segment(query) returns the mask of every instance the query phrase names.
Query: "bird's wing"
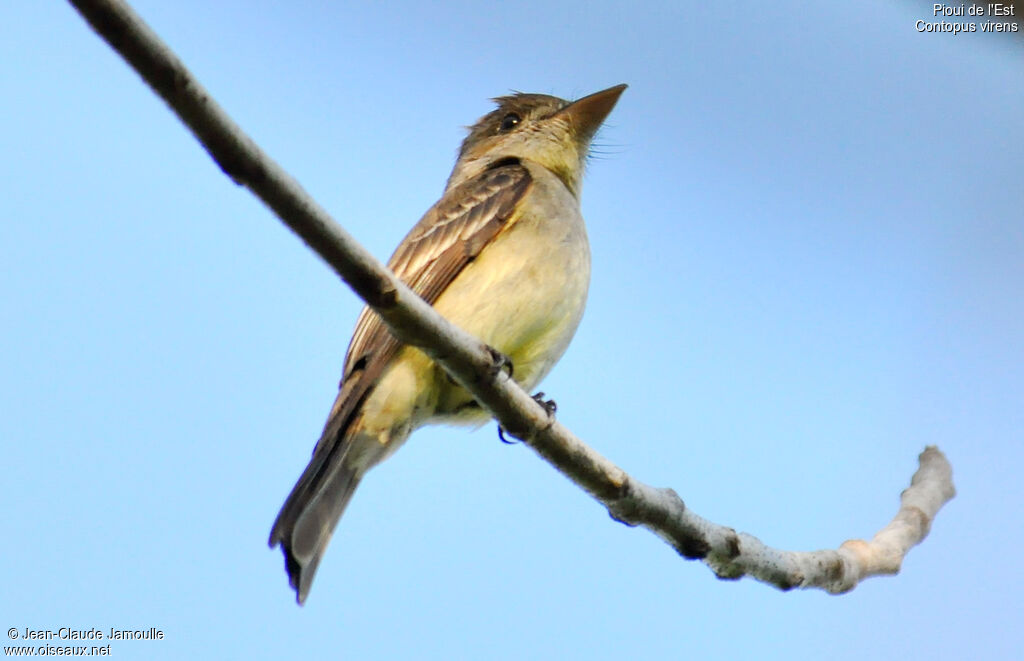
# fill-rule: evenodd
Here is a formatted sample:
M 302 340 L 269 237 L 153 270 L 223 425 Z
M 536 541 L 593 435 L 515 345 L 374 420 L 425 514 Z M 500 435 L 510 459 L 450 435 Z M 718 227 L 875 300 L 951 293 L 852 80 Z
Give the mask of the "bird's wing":
M 432 304 L 469 262 L 475 259 L 482 249 L 508 225 L 517 204 L 529 188 L 532 180 L 526 168 L 519 164 L 511 164 L 486 171 L 450 191 L 422 217 L 402 241 L 388 262 L 389 268 L 420 297 Z M 344 375 L 346 379 L 359 368 L 361 362 L 388 362 L 398 346 L 377 314 L 368 307 L 361 312 L 346 357 Z

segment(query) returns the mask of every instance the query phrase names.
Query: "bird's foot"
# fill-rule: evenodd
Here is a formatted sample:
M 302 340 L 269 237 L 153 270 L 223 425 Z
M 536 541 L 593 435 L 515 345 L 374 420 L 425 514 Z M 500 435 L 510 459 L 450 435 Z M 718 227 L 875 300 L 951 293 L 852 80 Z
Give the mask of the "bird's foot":
M 539 392 L 532 396 L 533 400 L 544 408 L 549 418 L 553 418 L 555 413 L 557 412 L 557 403 L 552 399 L 544 400 L 545 392 Z
M 544 399 L 545 392 L 539 392 L 532 396 L 533 400 L 543 407 L 549 418 L 552 421 L 557 410 L 557 403 L 552 399 Z M 518 439 L 509 440 L 506 436 L 504 428 L 499 423 L 498 428 L 498 435 L 500 440 L 506 444 L 515 444 L 519 442 Z
M 487 350 L 490 355 L 492 360 L 490 377 L 493 378 L 500 372 L 506 370 L 508 378 L 512 378 L 514 371 L 514 366 L 510 357 L 487 344 Z

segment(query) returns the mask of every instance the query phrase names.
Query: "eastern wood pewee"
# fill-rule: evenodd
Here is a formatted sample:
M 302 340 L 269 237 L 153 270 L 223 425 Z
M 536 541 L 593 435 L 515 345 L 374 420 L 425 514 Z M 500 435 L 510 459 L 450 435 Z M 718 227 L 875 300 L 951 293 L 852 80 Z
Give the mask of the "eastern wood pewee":
M 444 317 L 510 358 L 514 379 L 527 391 L 537 385 L 567 348 L 583 314 L 590 273 L 589 248 L 579 202 L 581 181 L 591 139 L 627 85 L 618 85 L 571 103 L 552 96 L 520 93 L 495 99 L 499 107 L 479 120 L 464 140 L 443 196 L 406 235 L 387 264 L 394 273 Z M 429 423 L 483 423 L 488 414 L 420 350 L 399 343 L 369 307 L 362 309 L 347 353 L 339 392 L 311 460 L 280 511 L 269 538 L 270 546 L 282 545 L 287 572 L 300 604 L 307 598 L 318 564 L 340 517 L 365 472 L 395 451 L 414 429 Z

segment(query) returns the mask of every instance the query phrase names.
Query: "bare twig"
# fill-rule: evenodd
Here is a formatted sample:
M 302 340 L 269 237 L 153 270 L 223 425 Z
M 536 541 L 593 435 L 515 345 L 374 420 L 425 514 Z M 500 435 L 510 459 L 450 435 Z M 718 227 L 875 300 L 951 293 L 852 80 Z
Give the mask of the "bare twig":
M 96 30 L 146 81 L 193 132 L 213 158 L 235 182 L 250 189 L 341 276 L 357 294 L 377 311 L 398 338 L 425 351 L 492 413 L 506 431 L 526 441 L 541 456 L 608 508 L 613 518 L 627 524 L 647 527 L 687 558 L 701 559 L 722 579 L 748 575 L 781 588 L 820 587 L 832 592 L 846 592 L 867 576 L 896 573 L 906 552 L 925 537 L 938 510 L 954 495 L 950 466 L 938 448 L 927 447 L 895 519 L 870 541 L 848 541 L 835 551 L 789 552 L 769 548 L 753 537 L 708 521 L 690 512 L 672 489 L 657 489 L 639 482 L 571 434 L 501 370 L 495 368 L 492 356 L 482 343 L 446 321 L 404 285 L 332 220 L 328 214 L 233 122 L 163 42 L 121 0 L 69 0 Z

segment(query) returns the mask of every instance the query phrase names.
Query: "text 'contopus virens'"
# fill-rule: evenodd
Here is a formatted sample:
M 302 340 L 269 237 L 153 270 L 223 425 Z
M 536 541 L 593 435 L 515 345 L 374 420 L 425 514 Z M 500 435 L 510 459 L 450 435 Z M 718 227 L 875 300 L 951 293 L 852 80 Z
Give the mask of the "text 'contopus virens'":
M 387 264 L 394 274 L 447 319 L 510 358 L 514 379 L 528 391 L 538 384 L 567 348 L 583 313 L 590 275 L 590 253 L 579 201 L 581 181 L 591 139 L 626 87 L 619 85 L 570 103 L 552 96 L 520 93 L 495 99 L 499 107 L 479 120 L 465 138 L 443 195 L 403 239 Z M 484 422 L 488 415 L 423 352 L 398 342 L 372 310 L 364 308 L 358 319 L 345 360 L 340 390 L 311 460 L 280 511 L 269 538 L 271 546 L 282 545 L 287 571 L 300 604 L 306 599 L 318 565 L 340 516 L 365 472 L 395 451 L 416 427 L 435 422 Z

